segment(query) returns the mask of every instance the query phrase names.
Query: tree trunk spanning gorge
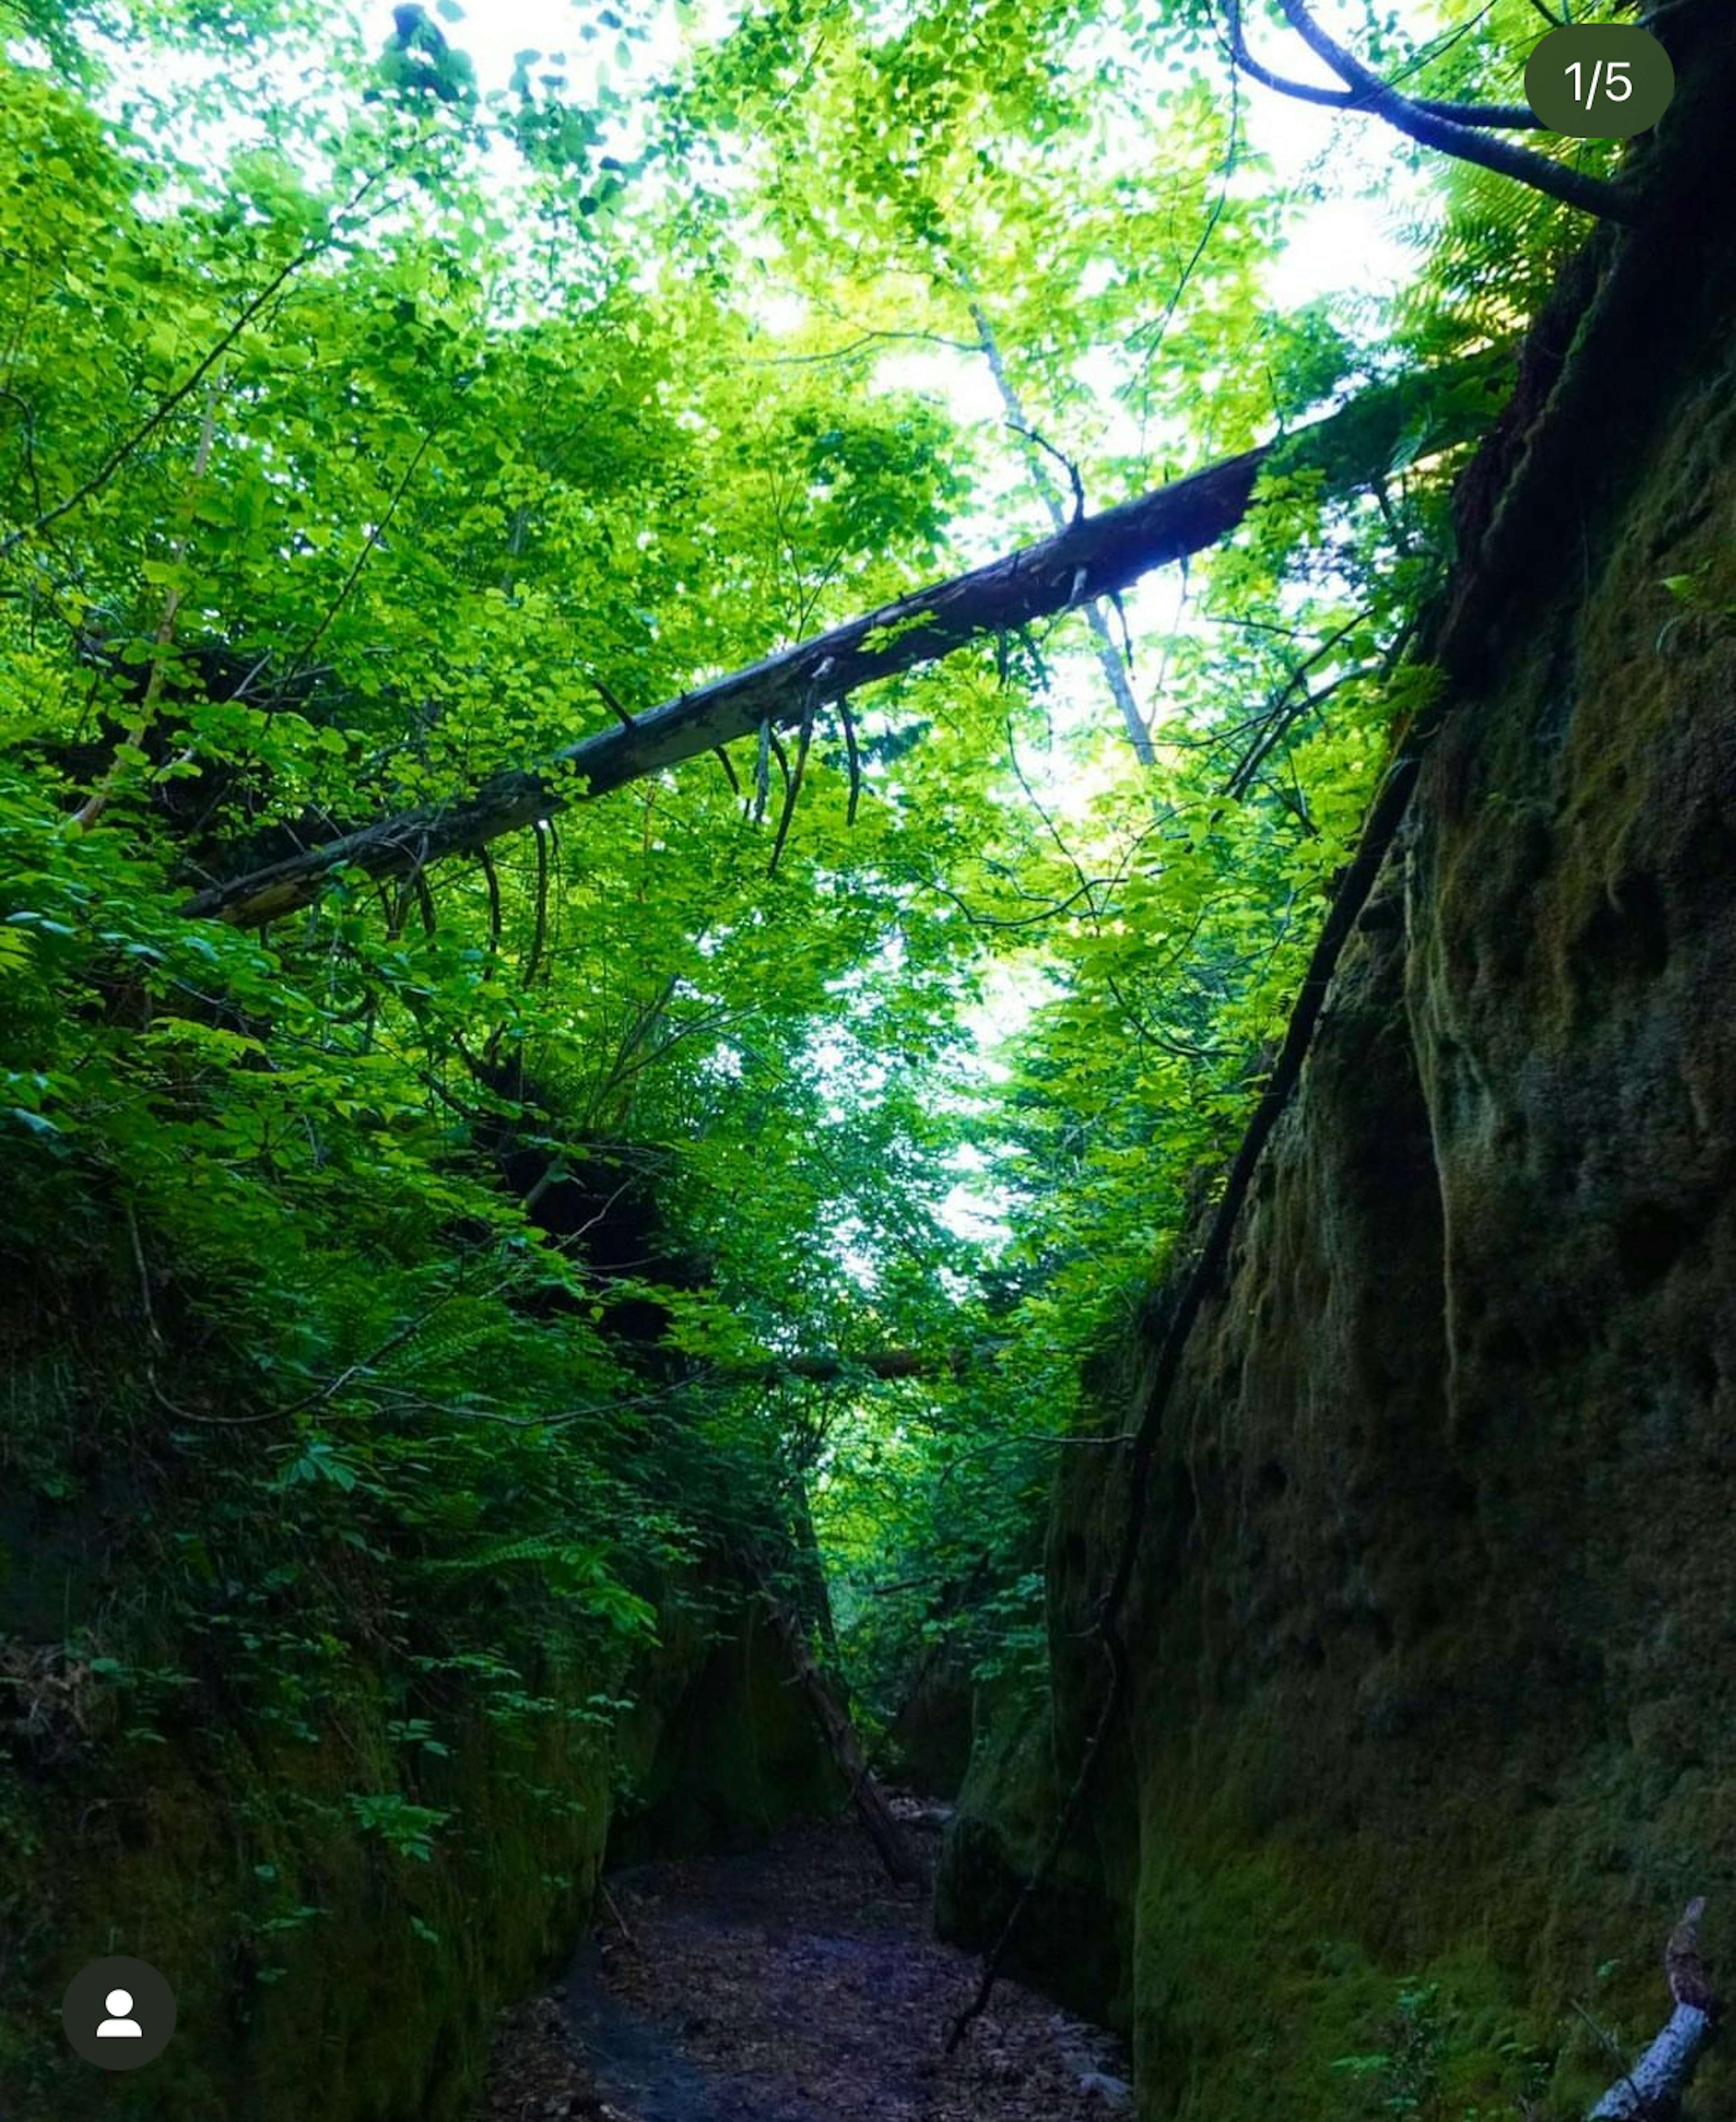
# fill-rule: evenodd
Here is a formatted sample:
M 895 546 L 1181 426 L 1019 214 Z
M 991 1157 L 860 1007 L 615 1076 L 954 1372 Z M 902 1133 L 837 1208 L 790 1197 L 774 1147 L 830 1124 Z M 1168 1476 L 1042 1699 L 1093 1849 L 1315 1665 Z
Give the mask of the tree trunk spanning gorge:
M 1117 593 L 1147 573 L 1219 543 L 1244 520 L 1261 474 L 1270 468 L 1320 471 L 1342 492 L 1386 471 L 1400 437 L 1426 427 L 1433 450 L 1466 441 L 1481 430 L 1487 407 L 1476 386 L 1499 376 L 1503 363 L 1496 358 L 1374 390 L 1284 442 L 1264 444 L 1118 507 L 1077 520 L 1052 537 L 892 603 L 577 741 L 539 767 L 501 772 L 469 795 L 397 813 L 297 855 L 197 894 L 182 910 L 245 925 L 259 924 L 311 902 L 324 884 L 348 868 L 378 876 L 413 875 L 452 853 L 474 850 L 566 806 L 716 749 L 763 726 L 791 728 L 861 688 L 945 657 L 968 643 Z

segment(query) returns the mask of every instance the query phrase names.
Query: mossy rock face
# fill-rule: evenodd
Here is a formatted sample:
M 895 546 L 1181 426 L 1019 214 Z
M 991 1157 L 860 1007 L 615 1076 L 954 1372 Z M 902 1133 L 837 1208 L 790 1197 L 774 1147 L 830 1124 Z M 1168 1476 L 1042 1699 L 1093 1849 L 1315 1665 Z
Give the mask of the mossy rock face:
M 1033 1704 L 1021 1691 L 984 1690 L 977 1701 L 977 1741 L 955 1813 L 945 1837 L 935 1883 L 935 1923 L 939 1936 L 985 1952 L 995 1947 L 1027 1881 L 1035 1876 L 1065 1789 L 1057 1773 L 1052 1721 L 1047 1704 Z M 1136 1848 L 1125 1832 L 1118 1763 L 1107 1774 L 1090 1816 L 1020 1919 L 1010 1945 L 1007 1970 L 1123 2032 L 1131 2026 L 1130 1961 L 1132 1900 Z
M 1340 964 L 1305 1070 L 1240 1216 L 1225 1287 L 1197 1321 L 1159 1433 L 1125 1636 L 1132 1662 L 1127 1766 L 1096 1802 L 1133 1821 L 1133 1843 L 1080 1841 L 1069 1864 L 1094 1863 L 1100 1923 L 1125 1938 L 1142 2117 L 1375 2115 L 1430 2059 L 1418 2115 L 1576 2114 L 1612 2071 L 1578 2004 L 1634 2053 L 1667 2016 L 1662 1942 L 1691 1894 L 1706 1895 L 1708 1949 L 1729 1959 L 1736 1896 L 1736 213 L 1729 160 L 1703 131 L 1678 217 L 1603 248 L 1605 273 L 1491 530 L 1483 559 L 1460 569 L 1447 722 L 1402 835 Z M 954 1853 L 948 1921 L 981 1940 L 1086 1744 L 1104 1683 L 1090 1624 L 1126 1521 L 1122 1478 L 1076 1454 L 1059 1475 L 1048 1558 L 1057 1738 L 1052 1759 L 998 1728 L 982 1740 Z M 1723 23 L 1680 119 L 1727 127 L 1736 64 Z M 1736 2108 L 1736 2062 L 1716 2046 L 1702 2063 L 1690 2111 L 1714 2117 Z
M 773 1630 L 756 1605 L 740 1606 L 718 1637 L 702 1646 L 697 1670 L 658 1722 L 653 1744 L 638 1746 L 642 1767 L 610 1840 L 610 1862 L 624 1863 L 693 1850 L 751 1848 L 784 1819 L 828 1816 L 844 1803 L 848 1794 L 830 1755 L 818 1743 L 798 1685 Z
M 90 2108 L 91 2072 L 68 2052 L 57 2021 L 59 1994 L 80 1965 L 124 1941 L 168 1976 L 178 1998 L 176 2038 L 147 2070 L 104 2080 L 102 2111 L 148 2121 L 213 2122 L 245 2114 L 262 2122 L 304 2122 L 309 2112 L 343 2118 L 421 2116 L 453 2122 L 465 2115 L 499 2002 L 530 1987 L 583 1923 L 604 1844 L 610 1805 L 608 1746 L 598 1733 L 552 1718 L 530 1733 L 506 1733 L 480 1713 L 450 1721 L 450 1754 L 418 1770 L 416 1802 L 451 1819 L 429 1838 L 426 1858 L 404 1852 L 360 1822 L 351 1795 L 361 1786 L 400 1796 L 402 1772 L 377 1701 L 359 1685 L 328 1705 L 343 1735 L 306 1746 L 222 1729 L 168 1733 L 165 1743 L 112 1757 L 100 1772 L 106 1797 L 12 1782 L 7 1797 L 42 1840 L 31 1880 L 28 1996 L 11 1995 L 0 2024 L 9 2122 L 65 2122 Z
M 123 1358 L 140 1332 L 125 1303 L 138 1279 L 124 1243 L 108 1274 L 97 1252 L 73 1303 L 9 1288 L 0 1302 L 0 1363 L 12 1393 L 11 1488 L 0 1503 L 0 2104 L 5 2122 L 465 2122 L 499 2006 L 522 1997 L 565 1962 L 584 1927 L 623 1802 L 669 1801 L 638 1825 L 645 1849 L 742 1844 L 795 1811 L 825 1811 L 842 1793 L 751 1592 L 713 1571 L 635 1582 L 656 1614 L 655 1633 L 628 1639 L 591 1606 L 528 1576 L 511 1588 L 408 1616 L 408 1633 L 324 1639 L 296 1571 L 283 1571 L 271 1614 L 274 1638 L 320 1652 L 304 1671 L 233 1664 L 237 1638 L 187 1631 L 149 1573 L 168 1526 L 198 1524 L 197 1485 L 142 1499 L 130 1491 L 128 1455 L 84 1451 L 74 1485 L 34 1436 L 94 1434 L 92 1399 L 121 1423 L 138 1388 Z M 58 2017 L 67 1983 L 91 1959 L 121 1951 L 150 1961 L 177 1993 L 178 2029 L 165 2054 L 137 2073 L 96 2073 L 68 2050 Z M 106 1676 L 68 1646 L 96 1636 L 113 1669 Z M 138 1523 L 154 1524 L 155 1548 L 128 1545 Z M 493 1649 L 464 1655 L 480 1631 Z
M 829 1758 L 805 1722 L 770 1631 L 754 1626 L 751 1606 L 712 1587 L 705 1606 L 723 1614 L 716 1640 L 688 1596 L 665 1601 L 662 1639 L 625 1678 L 578 1664 L 539 1676 L 548 1713 L 503 1719 L 455 1699 L 441 1725 L 446 1753 L 416 1759 L 410 1791 L 383 1692 L 352 1671 L 323 1706 L 324 1733 L 310 1744 L 226 1726 L 167 1729 L 163 1744 L 112 1746 L 49 1772 L 0 1774 L 0 1919 L 13 1954 L 0 2015 L 0 2073 L 7 2122 L 73 2122 L 94 2111 L 93 2073 L 66 2049 L 57 2013 L 65 1984 L 88 1959 L 121 1949 L 160 1967 L 177 1993 L 178 2033 L 148 2069 L 102 2079 L 100 2112 L 138 2122 L 462 2122 L 470 2111 L 495 2013 L 562 1964 L 587 1919 L 621 1787 L 649 1778 L 660 1799 L 637 1826 L 645 1849 L 741 1844 L 792 1812 L 828 1810 L 841 1796 Z M 448 1818 L 421 1847 L 366 1824 L 353 1800 L 359 1792 L 404 1798 Z M 642 1695 L 618 1735 L 581 1713 L 598 1688 Z
M 969 1768 L 973 1734 L 973 1687 L 966 1657 L 943 1648 L 918 1677 L 917 1682 L 888 1726 L 884 1743 L 888 1776 L 931 1796 L 951 1798 L 959 1791 Z

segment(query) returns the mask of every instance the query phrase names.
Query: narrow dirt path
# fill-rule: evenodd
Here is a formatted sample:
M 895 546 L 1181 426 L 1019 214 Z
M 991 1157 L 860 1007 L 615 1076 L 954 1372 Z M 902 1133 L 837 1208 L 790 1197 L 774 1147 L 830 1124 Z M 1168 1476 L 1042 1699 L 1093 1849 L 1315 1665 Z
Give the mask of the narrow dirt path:
M 1128 2110 L 1125 2068 L 1109 2039 L 1009 1984 L 956 2055 L 942 2054 L 944 2025 L 971 1995 L 979 1963 L 930 1937 L 923 1896 L 889 1886 L 859 1830 L 844 1824 L 790 1830 L 763 1852 L 638 1867 L 609 1881 L 614 1905 L 557 1989 L 505 2020 L 478 2122 L 1103 2122 Z

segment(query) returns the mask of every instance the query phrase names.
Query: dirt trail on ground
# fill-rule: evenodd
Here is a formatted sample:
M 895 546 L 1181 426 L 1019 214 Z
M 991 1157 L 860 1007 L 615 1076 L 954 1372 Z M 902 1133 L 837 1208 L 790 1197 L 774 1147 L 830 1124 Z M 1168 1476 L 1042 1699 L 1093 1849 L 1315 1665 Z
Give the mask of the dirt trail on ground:
M 930 1937 L 925 1896 L 889 1884 L 860 1831 L 842 1824 L 791 1830 L 762 1852 L 644 1866 L 613 1876 L 600 1923 L 556 1989 L 504 2021 L 478 2122 L 1107 2122 L 1129 2111 L 1124 2065 L 1108 2037 L 1006 1984 L 957 2054 L 943 2055 L 944 2026 L 973 1994 L 980 1963 Z

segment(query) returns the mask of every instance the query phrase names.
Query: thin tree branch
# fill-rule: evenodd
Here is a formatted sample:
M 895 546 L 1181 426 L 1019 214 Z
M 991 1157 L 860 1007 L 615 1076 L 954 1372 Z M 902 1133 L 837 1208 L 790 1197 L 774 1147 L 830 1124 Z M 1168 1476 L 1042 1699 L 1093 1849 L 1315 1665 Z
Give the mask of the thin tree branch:
M 603 679 L 595 673 L 590 673 L 590 683 L 615 716 L 622 727 L 630 731 L 636 727 L 634 718 L 625 708 Z
M 1581 173 L 1534 151 L 1484 137 L 1476 128 L 1446 119 L 1389 86 L 1316 22 L 1304 0 L 1278 0 L 1282 13 L 1308 47 L 1339 76 L 1353 94 L 1344 105 L 1374 115 L 1417 143 L 1504 175 L 1600 218 L 1630 223 L 1638 217 L 1638 199 L 1626 187 Z
M 1239 0 L 1225 0 L 1230 29 L 1229 48 L 1237 66 L 1253 80 L 1290 98 L 1323 107 L 1355 110 L 1367 108 L 1363 98 L 1356 90 L 1301 82 L 1276 73 L 1259 61 L 1246 42 Z M 1453 124 L 1466 127 L 1500 130 L 1543 130 L 1542 122 L 1528 105 L 1488 105 L 1431 98 L 1405 98 L 1415 108 Z M 1381 85 L 1393 95 L 1402 95 L 1392 83 Z
M 837 702 L 845 741 L 849 778 L 849 792 L 847 809 L 847 825 L 854 826 L 862 788 L 862 769 L 855 722 L 847 694 L 840 694 Z
M 432 428 L 423 435 L 397 484 L 379 521 L 371 526 L 361 549 L 340 587 L 290 666 L 283 684 L 287 685 L 306 671 L 314 652 L 352 593 L 367 560 L 385 532 L 436 435 Z
M 1062 497 L 1038 451 L 1048 451 L 1066 465 L 1073 487 L 1076 523 L 1084 516 L 1083 486 L 1076 467 L 1038 436 L 1031 427 L 991 320 L 967 274 L 959 274 L 968 294 L 970 315 L 980 334 L 981 347 L 1003 403 L 1008 425 L 1028 442 L 1027 461 L 1032 482 L 1057 535 L 1066 527 L 1067 518 Z M 1124 662 L 1119 655 L 1098 599 L 1085 605 L 1088 623 L 1096 639 L 1099 664 L 1135 755 L 1143 767 L 1154 764 L 1155 753 L 1129 680 L 1131 645 Z
M 1010 417 L 1007 425 L 1036 448 L 1046 453 L 1062 466 L 1068 476 L 1073 498 L 1072 523 L 1076 524 L 1083 521 L 1085 515 L 1085 501 L 1082 478 L 1077 465 L 1039 433 Z
M 817 671 L 799 729 L 796 756 L 793 773 L 787 775 L 785 796 L 767 872 L 768 877 L 776 874 L 804 777 L 811 739 L 818 686 L 827 673 L 824 665 Z
M 786 366 L 813 365 L 848 358 L 880 342 L 915 342 L 972 355 L 982 351 L 978 345 L 925 330 L 869 330 L 838 348 L 814 353 L 768 357 L 749 363 L 755 366 Z
M 166 590 L 145 691 L 134 723 L 126 735 L 125 746 L 136 750 L 142 745 L 162 691 L 169 653 L 174 641 L 176 617 L 184 594 L 184 584 L 174 579 Z M 208 394 L 190 479 L 183 502 L 183 526 L 171 549 L 170 567 L 178 571 L 184 561 L 190 534 L 190 525 L 198 493 L 209 467 L 214 439 L 217 391 Z M 75 814 L 71 822 L 80 833 L 87 832 L 98 822 L 110 800 L 123 769 L 119 756 L 112 759 L 100 783 Z
M 549 839 L 553 830 L 546 822 L 538 820 L 534 828 L 536 862 L 536 890 L 534 921 L 531 943 L 520 976 L 520 984 L 528 990 L 536 977 L 546 940 L 549 879 Z
M 502 909 L 498 874 L 489 848 L 486 845 L 477 851 L 485 882 L 489 907 L 488 965 L 491 974 L 499 952 L 502 932 Z
M 760 722 L 755 765 L 754 806 L 751 815 L 756 824 L 763 819 L 769 796 L 769 778 L 771 728 L 769 717 Z

